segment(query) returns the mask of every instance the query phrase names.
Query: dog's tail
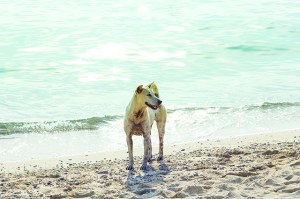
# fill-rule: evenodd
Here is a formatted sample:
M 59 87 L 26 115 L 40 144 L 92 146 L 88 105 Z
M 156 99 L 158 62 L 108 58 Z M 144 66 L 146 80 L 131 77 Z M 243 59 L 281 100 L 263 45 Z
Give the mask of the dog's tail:
M 155 82 L 150 83 L 149 85 L 147 85 L 154 93 L 157 98 L 160 98 L 158 90 L 158 88 Z

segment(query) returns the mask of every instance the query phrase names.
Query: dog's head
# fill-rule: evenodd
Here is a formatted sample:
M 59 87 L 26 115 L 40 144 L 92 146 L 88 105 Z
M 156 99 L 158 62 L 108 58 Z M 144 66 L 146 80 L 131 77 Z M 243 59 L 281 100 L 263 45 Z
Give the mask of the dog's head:
M 143 106 L 144 104 L 154 110 L 158 109 L 160 106 L 162 102 L 159 98 L 157 98 L 153 92 L 148 86 L 144 87 L 143 85 L 139 85 L 136 90 L 136 94 L 138 101 L 139 104 L 140 102 Z

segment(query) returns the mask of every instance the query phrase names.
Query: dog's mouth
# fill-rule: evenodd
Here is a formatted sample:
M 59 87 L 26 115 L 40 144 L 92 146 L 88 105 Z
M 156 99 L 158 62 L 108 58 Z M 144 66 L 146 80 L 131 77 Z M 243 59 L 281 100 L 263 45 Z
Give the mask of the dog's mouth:
M 149 107 L 154 110 L 156 110 L 161 106 L 159 105 L 152 105 L 147 102 L 144 103 Z

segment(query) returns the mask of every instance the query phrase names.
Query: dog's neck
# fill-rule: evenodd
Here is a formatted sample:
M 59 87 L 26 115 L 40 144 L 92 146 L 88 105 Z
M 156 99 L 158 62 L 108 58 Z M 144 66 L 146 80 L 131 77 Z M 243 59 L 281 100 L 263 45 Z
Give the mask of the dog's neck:
M 136 124 L 138 124 L 144 121 L 146 121 L 145 120 L 147 113 L 147 106 L 145 104 L 141 104 L 137 103 L 137 99 L 136 95 L 134 95 L 132 101 L 130 102 L 132 102 L 130 106 L 129 113 L 129 119 Z M 133 105 L 134 103 L 134 107 Z

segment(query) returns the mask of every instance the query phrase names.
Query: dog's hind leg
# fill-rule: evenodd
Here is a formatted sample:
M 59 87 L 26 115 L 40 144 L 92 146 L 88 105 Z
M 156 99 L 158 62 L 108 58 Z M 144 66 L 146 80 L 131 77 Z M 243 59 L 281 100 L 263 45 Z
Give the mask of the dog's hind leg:
M 148 162 L 152 162 L 152 144 L 151 139 L 149 140 L 150 144 L 148 144 L 148 153 L 147 158 Z
M 128 149 L 129 159 L 129 163 L 127 167 L 127 170 L 132 170 L 134 169 L 133 164 L 133 145 L 132 136 L 128 135 L 127 136 L 126 138 L 127 142 Z
M 159 161 L 163 160 L 163 150 L 164 142 L 165 126 L 165 121 L 158 121 L 157 124 L 158 131 L 159 137 L 159 155 L 157 159 L 157 161 Z

